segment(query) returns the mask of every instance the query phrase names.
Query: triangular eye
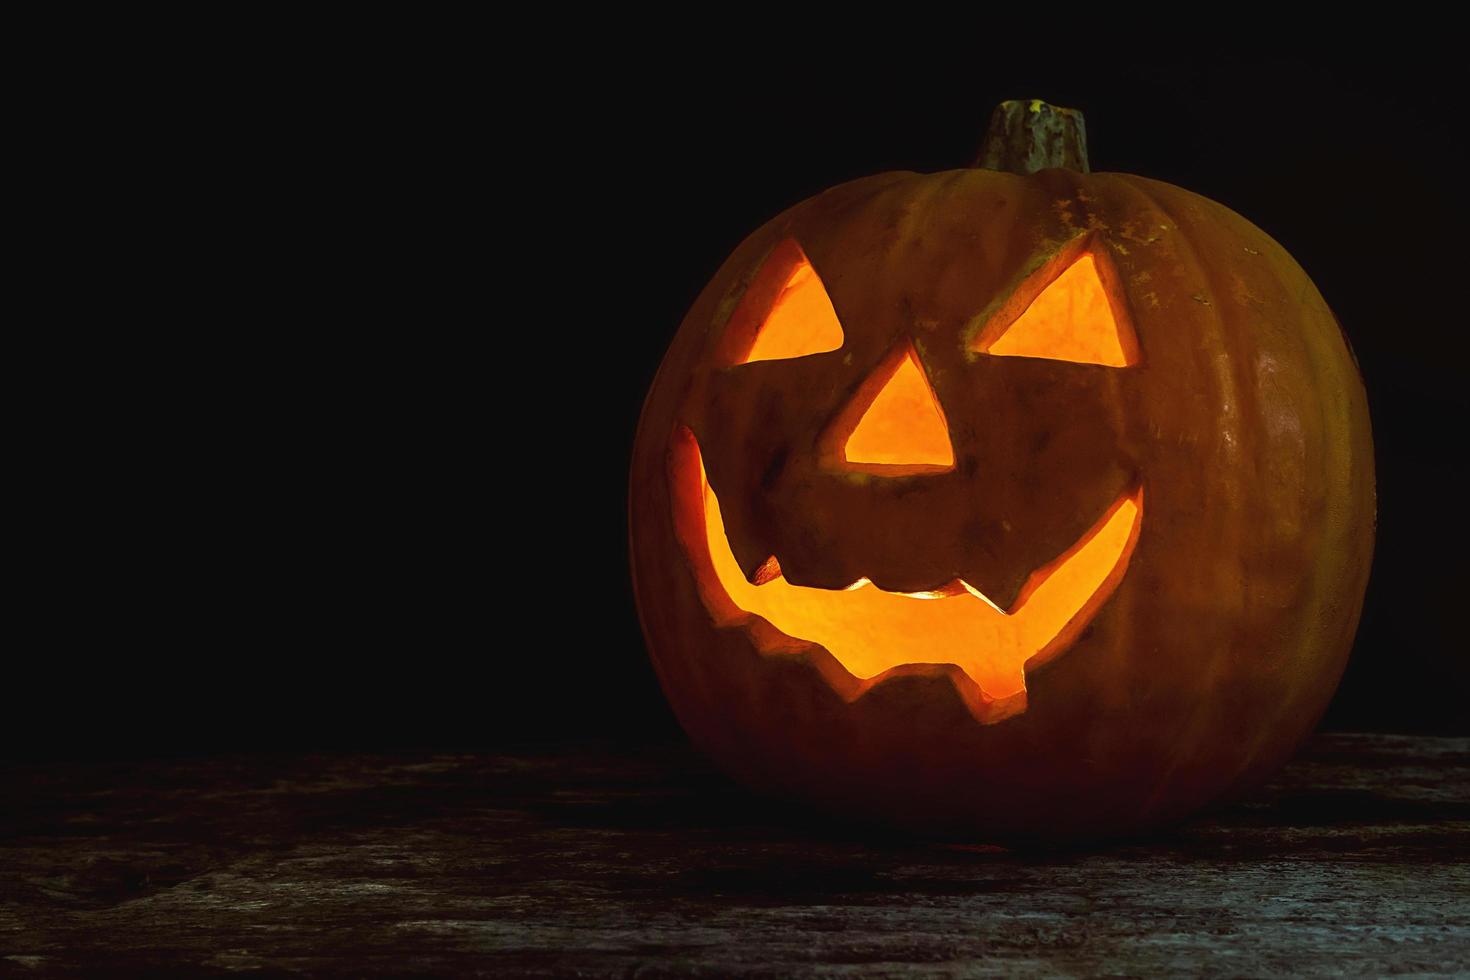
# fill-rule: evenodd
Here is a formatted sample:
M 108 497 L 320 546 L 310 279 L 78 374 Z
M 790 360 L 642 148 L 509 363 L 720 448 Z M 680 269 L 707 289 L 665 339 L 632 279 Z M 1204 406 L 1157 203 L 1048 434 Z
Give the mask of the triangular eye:
M 788 240 L 774 249 L 750 284 L 732 316 L 722 345 L 729 363 L 742 364 L 758 361 L 795 358 L 839 349 L 844 344 L 844 335 L 831 300 L 815 269 L 795 241 Z
M 1140 361 L 1136 337 L 1106 252 L 1086 246 L 1075 256 L 1064 254 L 1043 267 L 984 329 L 973 348 L 992 355 L 1030 357 L 1121 367 L 1133 365 Z M 1019 316 L 1006 316 L 1020 307 Z

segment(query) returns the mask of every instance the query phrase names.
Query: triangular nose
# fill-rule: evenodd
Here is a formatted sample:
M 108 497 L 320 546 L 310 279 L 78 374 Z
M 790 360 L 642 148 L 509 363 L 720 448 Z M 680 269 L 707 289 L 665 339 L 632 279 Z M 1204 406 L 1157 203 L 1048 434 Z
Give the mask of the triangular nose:
M 859 393 L 860 402 L 875 385 L 880 385 L 841 448 L 844 462 L 874 473 L 900 475 L 951 470 L 954 466 L 954 454 L 943 412 L 912 346 L 907 344 L 896 358 L 891 358 Z M 854 405 L 844 414 L 850 417 L 860 406 Z M 885 380 L 880 376 L 885 369 L 891 373 Z

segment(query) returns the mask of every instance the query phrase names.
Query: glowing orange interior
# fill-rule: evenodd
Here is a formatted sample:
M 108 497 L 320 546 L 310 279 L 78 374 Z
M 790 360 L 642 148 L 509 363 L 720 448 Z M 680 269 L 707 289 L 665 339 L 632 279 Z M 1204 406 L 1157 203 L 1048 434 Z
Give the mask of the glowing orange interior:
M 961 579 L 937 593 L 897 593 L 880 590 L 864 577 L 842 591 L 798 586 L 786 582 L 774 557 L 763 565 L 760 586 L 747 581 L 731 551 L 716 494 L 708 480 L 696 440 L 688 433 L 675 440 L 676 493 L 700 496 L 687 509 L 680 535 L 692 556 L 707 554 L 711 568 L 700 576 L 705 605 L 722 625 L 732 625 L 750 614 L 762 617 L 787 636 L 820 644 L 854 676 L 867 679 L 904 664 L 955 663 L 992 699 L 1000 700 L 1024 694 L 1026 665 L 1036 665 L 1063 649 L 1111 594 L 1122 577 L 1138 536 L 1142 510 L 1142 489 L 1121 497 L 1071 549 L 1031 576 L 1010 612 L 1003 611 Z
M 757 333 L 753 345 L 740 363 L 799 357 L 839 349 L 844 341 L 844 334 L 830 298 L 811 264 L 802 256 L 793 266 L 789 275 Z
M 997 338 L 980 348 L 993 355 L 1035 357 L 1122 367 L 1137 363 L 1136 345 L 1130 331 L 1118 323 L 1092 253 L 1084 253 L 1041 292 L 1017 319 Z
M 843 457 L 846 462 L 892 465 L 917 465 L 948 469 L 954 466 L 954 457 L 948 430 L 942 411 L 913 350 L 909 348 L 900 359 L 896 369 L 871 402 L 843 446 Z

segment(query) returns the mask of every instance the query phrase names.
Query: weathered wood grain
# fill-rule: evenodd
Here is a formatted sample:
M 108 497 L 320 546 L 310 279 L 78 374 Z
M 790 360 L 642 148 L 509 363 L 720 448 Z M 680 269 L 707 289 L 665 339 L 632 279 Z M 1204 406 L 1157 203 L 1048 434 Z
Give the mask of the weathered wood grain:
M 684 749 L 580 749 L 520 755 L 265 757 L 101 765 L 11 766 L 0 781 L 0 975 L 52 974 L 194 976 L 224 974 L 656 976 L 1326 975 L 1452 975 L 1470 970 L 1470 739 L 1320 735 L 1275 782 L 1252 798 L 1156 839 L 1074 852 L 1014 853 L 972 842 L 926 843 L 822 826 L 733 788 Z

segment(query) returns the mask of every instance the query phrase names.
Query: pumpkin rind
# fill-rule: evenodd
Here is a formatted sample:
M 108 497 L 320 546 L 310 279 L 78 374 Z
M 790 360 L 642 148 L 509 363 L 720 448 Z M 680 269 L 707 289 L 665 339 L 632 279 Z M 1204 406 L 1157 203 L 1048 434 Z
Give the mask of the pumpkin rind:
M 1029 176 L 968 169 L 931 175 L 888 173 L 842 185 L 786 211 L 746 240 L 717 273 L 682 323 L 646 401 L 635 445 L 629 502 L 636 597 L 654 667 L 682 725 L 726 769 L 755 787 L 804 797 L 845 815 L 1002 838 L 1079 838 L 1130 832 L 1173 819 L 1258 777 L 1285 758 L 1320 718 L 1346 663 L 1367 582 L 1374 523 L 1372 448 L 1363 382 L 1335 319 L 1303 271 L 1279 244 L 1223 205 L 1145 177 L 1044 170 Z M 1119 494 L 1141 484 L 1147 500 L 1136 550 L 1118 588 L 1065 651 L 1027 674 L 1026 710 L 986 725 L 975 712 L 983 693 L 950 665 L 916 665 L 864 686 L 820 647 L 712 622 L 674 529 L 668 458 L 679 426 L 697 437 L 739 565 L 751 575 L 773 554 L 791 583 L 840 589 L 863 575 L 888 591 L 924 591 L 963 577 L 1005 609 L 1031 573 L 1065 550 Z M 1136 330 L 1140 362 L 1124 368 L 975 353 L 969 343 L 1033 270 L 1085 233 L 1108 252 Z M 879 363 L 905 337 L 914 344 L 949 425 L 956 463 L 951 472 L 888 479 L 824 468 L 817 447 L 825 428 Z M 821 276 L 846 334 L 842 349 L 800 358 L 730 366 L 717 356 L 728 320 L 767 253 L 794 239 Z

